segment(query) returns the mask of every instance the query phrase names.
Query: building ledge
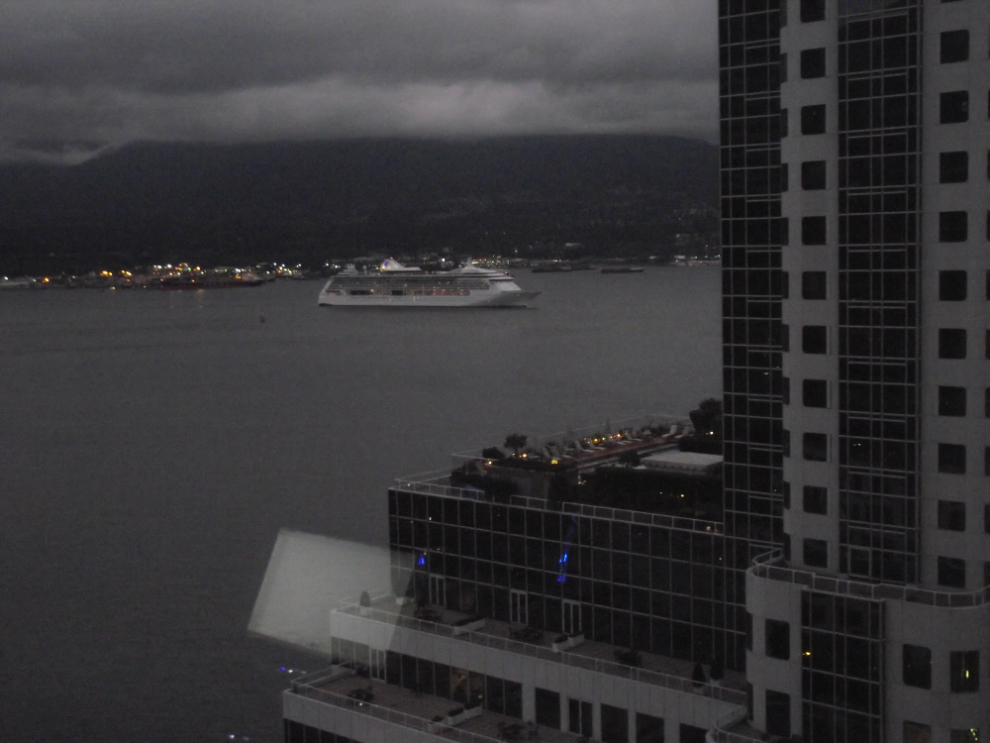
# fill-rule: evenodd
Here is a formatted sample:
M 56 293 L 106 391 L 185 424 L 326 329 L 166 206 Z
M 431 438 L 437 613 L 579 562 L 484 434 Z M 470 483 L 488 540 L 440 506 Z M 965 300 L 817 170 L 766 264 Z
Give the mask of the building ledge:
M 459 640 L 581 669 L 686 693 L 699 695 L 734 704 L 744 704 L 746 699 L 745 682 L 743 675 L 729 671 L 720 683 L 696 684 L 692 679 L 694 662 L 638 651 L 638 664 L 634 666 L 616 660 L 629 653 L 629 649 L 591 640 L 560 650 L 551 647 L 560 634 L 530 629 L 486 617 L 482 628 L 465 632 L 461 628 L 470 617 L 463 613 L 434 607 L 417 613 L 414 603 L 399 604 L 393 596 L 373 600 L 373 607 L 361 606 L 356 603 L 342 603 L 332 612 Z M 530 640 L 519 639 L 528 633 Z
M 936 591 L 915 586 L 886 583 L 873 583 L 782 566 L 783 555 L 781 550 L 776 549 L 755 558 L 748 572 L 757 578 L 801 585 L 817 592 L 841 594 L 871 600 L 890 600 L 910 602 L 941 607 L 961 608 L 978 606 L 990 603 L 990 586 L 969 592 Z
M 477 707 L 467 708 L 451 700 L 415 692 L 378 680 L 356 675 L 354 671 L 343 666 L 334 667 L 296 679 L 286 693 L 303 696 L 318 702 L 376 718 L 386 722 L 463 743 L 496 743 L 507 740 L 531 740 L 549 743 L 577 743 L 584 739 L 579 735 L 529 723 Z

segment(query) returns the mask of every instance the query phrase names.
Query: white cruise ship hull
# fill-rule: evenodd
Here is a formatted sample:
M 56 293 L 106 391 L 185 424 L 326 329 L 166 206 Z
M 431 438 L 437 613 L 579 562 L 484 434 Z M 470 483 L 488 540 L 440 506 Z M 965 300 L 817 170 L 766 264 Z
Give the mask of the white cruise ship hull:
M 344 272 L 330 279 L 320 293 L 318 303 L 325 306 L 374 307 L 450 307 L 525 307 L 539 292 L 522 290 L 509 275 L 499 271 L 469 267 L 445 273 L 431 274 L 401 267 L 370 273 Z

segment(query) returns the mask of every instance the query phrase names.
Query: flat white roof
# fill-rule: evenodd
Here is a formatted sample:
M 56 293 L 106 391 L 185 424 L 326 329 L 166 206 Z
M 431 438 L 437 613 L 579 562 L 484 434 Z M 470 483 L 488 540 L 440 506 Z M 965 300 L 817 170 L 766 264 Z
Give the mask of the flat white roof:
M 674 470 L 700 473 L 715 465 L 719 464 L 724 460 L 721 455 L 708 454 L 696 452 L 686 452 L 675 449 L 671 449 L 646 456 L 641 459 L 641 464 L 652 469 Z

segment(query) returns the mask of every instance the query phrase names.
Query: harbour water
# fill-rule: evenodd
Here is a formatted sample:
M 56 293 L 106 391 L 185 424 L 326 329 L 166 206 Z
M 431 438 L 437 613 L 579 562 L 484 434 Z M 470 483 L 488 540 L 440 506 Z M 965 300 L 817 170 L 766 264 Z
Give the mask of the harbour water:
M 282 282 L 257 288 L 188 292 L 62 290 L 6 292 L 0 297 L 0 713 L 0 739 L 6 743 L 206 743 L 237 740 L 277 743 L 281 738 L 279 691 L 289 682 L 288 668 L 312 670 L 326 661 L 246 633 L 247 622 L 276 536 L 282 527 L 383 545 L 387 535 L 385 491 L 393 477 L 446 466 L 450 452 L 498 444 L 510 433 L 548 434 L 651 413 L 685 414 L 704 397 L 720 396 L 720 277 L 719 268 L 650 268 L 640 275 L 518 273 L 523 288 L 543 291 L 530 310 L 403 311 L 317 308 L 318 282 Z

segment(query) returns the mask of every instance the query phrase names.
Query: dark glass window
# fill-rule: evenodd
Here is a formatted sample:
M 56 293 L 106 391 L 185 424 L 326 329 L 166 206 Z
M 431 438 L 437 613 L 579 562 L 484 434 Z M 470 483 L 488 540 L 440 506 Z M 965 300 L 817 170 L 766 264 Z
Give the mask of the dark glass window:
M 962 123 L 968 121 L 968 91 L 956 91 L 950 92 L 942 93 L 940 97 L 940 120 L 941 124 Z
M 923 646 L 903 644 L 903 684 L 927 689 L 931 689 L 931 649 Z
M 950 690 L 957 693 L 974 692 L 979 691 L 979 651 L 950 651 Z
M 602 738 L 603 743 L 628 743 L 628 713 L 625 709 L 602 703 L 600 706 L 601 716 Z
M 804 326 L 802 329 L 802 352 L 810 354 L 822 354 L 827 353 L 827 326 Z
M 827 541 L 807 538 L 804 541 L 804 561 L 807 566 L 827 568 Z
M 787 82 L 787 76 L 788 72 L 787 65 L 787 53 L 781 53 L 779 62 L 780 76 L 780 82 L 782 83 Z
M 962 387 L 939 386 L 938 391 L 938 414 L 941 416 L 950 416 L 961 417 L 966 415 L 966 388 Z
M 828 455 L 828 448 L 827 435 L 823 433 L 805 433 L 803 436 L 803 458 L 807 461 L 827 461 Z
M 938 470 L 940 473 L 953 474 L 965 474 L 966 468 L 966 449 L 965 445 L 956 444 L 938 443 Z
M 965 61 L 969 58 L 969 30 L 956 30 L 941 33 L 940 42 L 940 62 L 944 64 Z
M 963 242 L 967 240 L 968 235 L 967 212 L 962 211 L 939 212 L 939 240 L 942 242 Z
M 782 109 L 780 113 L 780 135 L 782 138 L 788 136 L 788 109 Z
M 812 486 L 806 485 L 803 489 L 803 510 L 808 513 L 823 514 L 827 514 L 827 488 L 819 486 Z
M 826 380 L 813 380 L 807 379 L 803 381 L 803 403 L 804 407 L 823 408 L 827 407 L 828 401 L 828 388 Z
M 636 739 L 637 743 L 664 743 L 664 719 L 642 713 L 636 712 Z
M 802 243 L 805 245 L 822 245 L 826 244 L 827 233 L 826 224 L 826 217 L 822 216 L 810 216 L 802 218 Z
M 802 79 L 811 79 L 824 77 L 826 73 L 826 63 L 825 48 L 812 49 L 802 50 L 800 57 L 801 75 Z
M 802 23 L 812 22 L 825 20 L 825 0 L 801 0 L 800 13 Z
M 966 348 L 967 342 L 965 329 L 951 328 L 941 328 L 938 335 L 939 349 L 939 358 L 946 359 L 962 359 L 966 358 Z
M 963 559 L 939 556 L 938 559 L 938 584 L 942 586 L 957 588 L 965 588 L 965 562 Z
M 826 299 L 827 274 L 823 271 L 807 271 L 802 273 L 802 298 L 808 300 L 822 300 Z
M 963 270 L 939 271 L 939 299 L 942 301 L 964 301 L 967 297 L 967 272 Z
M 555 729 L 561 729 L 560 696 L 558 692 L 536 687 L 535 690 L 535 714 L 537 724 L 546 726 Z
M 790 627 L 788 622 L 766 618 L 765 623 L 765 637 L 766 655 L 770 657 L 786 660 L 790 659 Z
M 802 163 L 802 170 L 801 174 L 802 182 L 802 188 L 805 190 L 821 190 L 826 188 L 826 161 L 808 161 Z
M 790 695 L 786 693 L 767 689 L 766 694 L 766 731 L 768 736 L 789 738 L 791 733 L 790 722 Z
M 940 183 L 954 183 L 965 182 L 968 178 L 968 154 L 965 150 L 955 152 L 946 152 L 940 153 Z
M 961 501 L 938 500 L 938 528 L 951 531 L 965 531 L 965 503 Z
M 801 108 L 801 133 L 805 135 L 821 134 L 826 132 L 826 105 L 810 105 Z

